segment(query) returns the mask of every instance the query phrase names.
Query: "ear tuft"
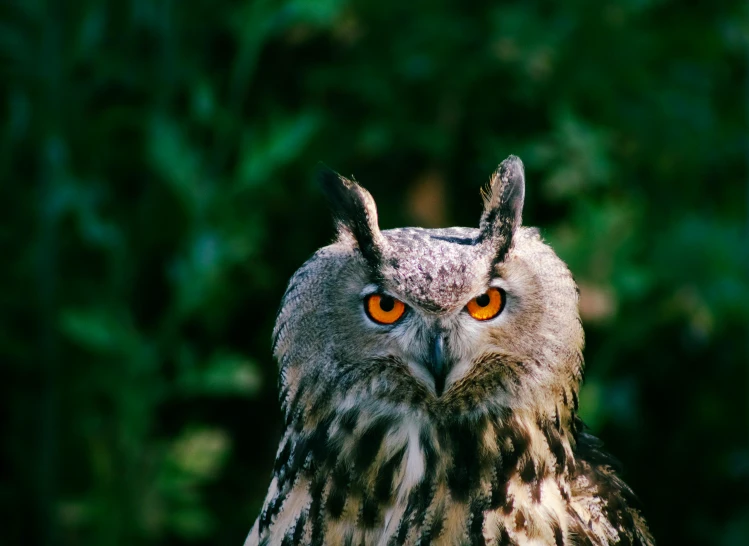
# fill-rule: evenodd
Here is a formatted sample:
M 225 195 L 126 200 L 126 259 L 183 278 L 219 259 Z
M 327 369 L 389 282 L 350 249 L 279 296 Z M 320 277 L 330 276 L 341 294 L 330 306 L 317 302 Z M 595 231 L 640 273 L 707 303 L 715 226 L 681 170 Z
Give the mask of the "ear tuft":
M 488 193 L 484 195 L 485 204 L 480 224 L 481 239 L 492 248 L 495 253 L 494 264 L 503 260 L 511 245 L 513 235 L 522 222 L 522 211 L 524 202 L 525 188 L 524 167 L 522 162 L 517 156 L 511 155 L 501 163 L 492 178 Z
M 356 241 L 362 254 L 372 267 L 377 268 L 380 262 L 383 239 L 378 226 L 377 210 L 374 200 L 367 190 L 354 181 L 348 179 L 322 165 L 318 170 L 317 179 L 329 203 L 339 231 L 351 235 Z

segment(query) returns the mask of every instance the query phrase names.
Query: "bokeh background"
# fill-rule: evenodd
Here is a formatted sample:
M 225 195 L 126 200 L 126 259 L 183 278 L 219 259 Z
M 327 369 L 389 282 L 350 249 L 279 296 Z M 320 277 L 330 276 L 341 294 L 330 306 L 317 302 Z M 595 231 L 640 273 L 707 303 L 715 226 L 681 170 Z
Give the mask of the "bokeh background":
M 240 545 L 259 511 L 281 428 L 269 339 L 274 315 L 290 274 L 333 236 L 332 222 L 312 176 L 319 160 L 365 184 L 378 201 L 382 227 L 477 225 L 481 209 L 479 190 L 501 160 L 511 153 L 523 157 L 527 174 L 526 224 L 537 226 L 570 266 L 581 287 L 581 312 L 587 331 L 587 377 L 581 400 L 584 419 L 623 463 L 625 477 L 638 493 L 659 545 L 749 545 L 749 364 L 749 11 L 744 0 L 685 3 L 674 0 L 459 2 L 440 0 L 190 0 L 4 0 L 0 5 L 0 245 L 0 399 L 2 403 L 0 545 Z

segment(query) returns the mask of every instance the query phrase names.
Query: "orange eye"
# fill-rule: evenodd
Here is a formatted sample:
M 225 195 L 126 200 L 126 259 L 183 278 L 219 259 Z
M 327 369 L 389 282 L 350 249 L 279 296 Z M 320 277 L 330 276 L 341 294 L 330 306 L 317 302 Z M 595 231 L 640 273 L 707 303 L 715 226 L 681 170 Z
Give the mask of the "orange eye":
M 399 320 L 403 315 L 406 308 L 404 303 L 390 296 L 377 294 L 372 294 L 365 299 L 365 308 L 368 316 L 374 321 L 380 324 L 392 324 Z
M 505 298 L 504 292 L 497 288 L 490 288 L 487 292 L 469 301 L 466 308 L 469 314 L 475 319 L 482 321 L 494 318 L 503 310 Z

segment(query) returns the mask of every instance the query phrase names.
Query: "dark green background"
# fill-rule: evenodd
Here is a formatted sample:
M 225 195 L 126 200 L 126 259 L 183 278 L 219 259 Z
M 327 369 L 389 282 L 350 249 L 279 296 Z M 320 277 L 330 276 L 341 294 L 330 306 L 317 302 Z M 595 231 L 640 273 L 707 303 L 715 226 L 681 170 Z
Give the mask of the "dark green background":
M 747 123 L 749 48 L 749 11 L 744 0 L 692 3 L 666 0 L 497 2 L 296 0 L 290 2 L 221 0 L 42 1 L 6 0 L 0 4 L 0 246 L 0 343 L 2 419 L 0 545 L 241 544 L 263 502 L 280 427 L 269 338 L 276 308 L 290 274 L 333 235 L 332 223 L 312 175 L 319 160 L 369 187 L 380 207 L 381 227 L 477 225 L 481 207 L 479 189 L 510 152 L 523 157 L 527 172 L 526 224 L 536 225 L 570 266 L 581 287 L 581 310 L 587 333 L 587 376 L 581 399 L 583 417 L 622 462 L 660 545 L 749 544 L 749 193 Z

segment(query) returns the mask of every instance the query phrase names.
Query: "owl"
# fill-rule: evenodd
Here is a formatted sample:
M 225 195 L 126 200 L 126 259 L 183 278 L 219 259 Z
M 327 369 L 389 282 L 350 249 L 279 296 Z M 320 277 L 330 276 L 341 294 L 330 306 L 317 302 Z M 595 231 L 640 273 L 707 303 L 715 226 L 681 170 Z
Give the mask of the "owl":
M 280 368 L 280 397 L 285 424 L 267 497 L 244 545 L 608 545 L 654 545 L 631 489 L 616 474 L 613 462 L 578 418 L 578 393 L 582 376 L 584 335 L 578 312 L 578 290 L 568 268 L 534 229 L 520 225 L 526 184 L 521 160 L 511 155 L 498 167 L 485 194 L 484 208 L 477 228 L 379 230 L 375 201 L 362 186 L 328 170 L 319 177 L 337 223 L 336 242 L 317 251 L 292 277 L 281 304 L 273 335 L 273 351 Z

